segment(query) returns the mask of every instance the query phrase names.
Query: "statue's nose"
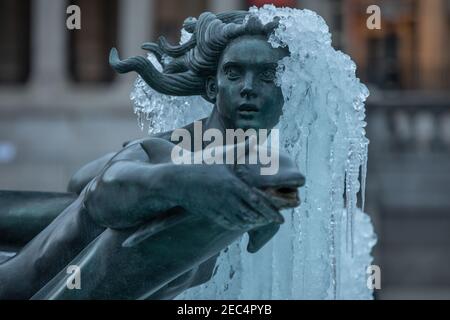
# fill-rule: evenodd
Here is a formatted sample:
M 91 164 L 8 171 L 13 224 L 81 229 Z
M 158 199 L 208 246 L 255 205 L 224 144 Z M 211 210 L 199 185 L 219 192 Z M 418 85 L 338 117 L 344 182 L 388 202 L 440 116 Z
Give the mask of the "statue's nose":
M 245 75 L 243 86 L 240 93 L 243 98 L 247 97 L 248 98 L 253 97 L 257 96 L 256 95 L 254 88 L 254 77 L 252 73 L 249 73 Z

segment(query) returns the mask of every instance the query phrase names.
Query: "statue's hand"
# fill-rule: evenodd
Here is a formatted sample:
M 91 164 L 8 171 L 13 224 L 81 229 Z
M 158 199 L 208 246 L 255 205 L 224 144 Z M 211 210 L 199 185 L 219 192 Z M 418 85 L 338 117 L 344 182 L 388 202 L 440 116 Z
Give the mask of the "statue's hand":
M 304 176 L 299 173 L 295 164 L 287 155 L 278 155 L 280 168 L 274 175 L 261 175 L 260 165 L 235 165 L 231 166 L 219 165 L 204 165 L 190 166 L 192 170 L 188 168 L 182 176 L 185 184 L 182 188 L 187 193 L 184 197 L 186 209 L 203 213 L 222 225 L 230 229 L 248 230 L 269 224 L 280 224 L 285 221 L 279 211 L 284 208 L 292 208 L 298 206 L 300 202 L 297 189 L 304 184 Z M 256 152 L 256 141 L 253 137 L 243 143 L 225 147 L 235 149 L 237 160 L 251 152 Z M 222 151 L 216 150 L 217 155 Z M 238 148 L 244 144 L 245 148 Z
M 186 167 L 186 172 L 183 176 L 182 181 L 183 185 L 179 185 L 177 189 L 182 193 L 183 200 L 181 204 L 184 208 L 191 212 L 204 215 L 226 228 L 232 230 L 241 230 L 245 231 L 253 228 L 271 223 L 283 223 L 284 219 L 271 202 L 266 196 L 254 188 L 249 186 L 240 179 L 226 166 L 218 165 L 190 165 Z

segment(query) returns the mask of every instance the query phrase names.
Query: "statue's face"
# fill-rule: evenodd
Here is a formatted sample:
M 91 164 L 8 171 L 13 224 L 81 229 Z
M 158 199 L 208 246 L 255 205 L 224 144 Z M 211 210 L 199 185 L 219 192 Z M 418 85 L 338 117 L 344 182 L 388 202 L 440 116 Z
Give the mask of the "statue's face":
M 282 113 L 282 108 L 284 101 L 281 88 L 275 85 L 276 71 L 279 60 L 287 55 L 287 49 L 273 48 L 263 36 L 242 36 L 230 43 L 224 51 L 219 61 L 214 91 L 217 109 L 226 127 L 232 129 L 271 129 L 277 124 Z

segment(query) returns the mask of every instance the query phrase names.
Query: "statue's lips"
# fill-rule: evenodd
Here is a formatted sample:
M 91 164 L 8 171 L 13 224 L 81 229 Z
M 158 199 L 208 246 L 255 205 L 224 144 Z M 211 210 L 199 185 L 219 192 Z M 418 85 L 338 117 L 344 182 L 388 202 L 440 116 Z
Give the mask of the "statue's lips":
M 258 112 L 259 112 L 259 108 L 254 104 L 244 103 L 240 105 L 238 109 L 238 113 L 245 116 L 248 115 L 253 115 Z

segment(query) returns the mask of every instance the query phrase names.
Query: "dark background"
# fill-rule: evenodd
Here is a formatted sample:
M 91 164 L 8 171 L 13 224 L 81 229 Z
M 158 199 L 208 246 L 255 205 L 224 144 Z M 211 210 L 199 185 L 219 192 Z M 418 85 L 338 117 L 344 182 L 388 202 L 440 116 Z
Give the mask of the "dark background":
M 379 239 L 375 252 L 376 262 L 381 268 L 382 289 L 376 292 L 377 299 L 415 298 L 450 298 L 450 137 L 449 60 L 450 0 L 277 0 L 275 4 L 315 10 L 326 20 L 333 34 L 333 45 L 351 56 L 358 65 L 357 75 L 370 87 L 371 95 L 367 104 L 368 135 L 371 140 L 367 184 L 367 211 L 373 219 Z M 117 46 L 124 57 L 141 53 L 140 44 L 165 34 L 174 44 L 178 41 L 180 26 L 187 16 L 197 16 L 205 10 L 216 12 L 232 9 L 244 9 L 253 4 L 260 5 L 267 1 L 221 0 L 82 0 L 74 1 L 52 0 L 0 0 L 0 189 L 64 191 L 71 174 L 83 164 L 106 153 L 120 148 L 122 142 L 146 135 L 139 130 L 128 98 L 135 75 L 116 77 L 107 64 L 107 56 L 111 46 Z M 69 31 L 66 27 L 66 7 L 74 3 L 81 7 L 82 30 Z M 381 7 L 381 30 L 368 30 L 366 8 L 373 3 Z

